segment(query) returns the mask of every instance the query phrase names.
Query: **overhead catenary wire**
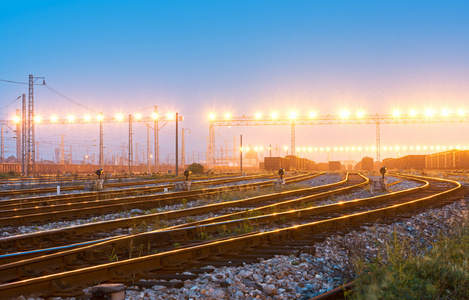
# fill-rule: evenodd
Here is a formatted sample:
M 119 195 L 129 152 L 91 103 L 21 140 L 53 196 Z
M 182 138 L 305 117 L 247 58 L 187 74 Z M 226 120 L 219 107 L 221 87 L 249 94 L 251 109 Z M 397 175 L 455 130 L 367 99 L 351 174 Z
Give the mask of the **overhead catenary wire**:
M 0 81 L 5 82 L 19 84 L 23 84 L 27 85 L 29 83 L 23 82 L 12 81 L 10 80 L 0 79 Z
M 71 98 L 63 94 L 47 84 L 43 84 L 46 89 L 47 87 L 47 89 L 61 97 L 74 104 L 81 107 L 93 112 L 96 112 L 97 114 L 97 111 L 86 106 Z
M 8 108 L 8 107 L 14 103 L 19 99 L 22 97 L 20 96 L 18 97 L 14 100 L 5 106 L 1 108 L 0 109 L 1 110 Z

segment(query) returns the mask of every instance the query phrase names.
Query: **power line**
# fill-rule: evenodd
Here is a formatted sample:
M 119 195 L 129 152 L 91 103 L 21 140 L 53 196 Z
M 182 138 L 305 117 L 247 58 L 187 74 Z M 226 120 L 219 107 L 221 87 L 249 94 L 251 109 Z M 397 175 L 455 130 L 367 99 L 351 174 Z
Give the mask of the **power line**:
M 11 83 L 19 84 L 23 84 L 27 85 L 29 83 L 23 82 L 12 81 L 8 80 L 0 79 L 0 81 Z
M 0 110 L 6 109 L 8 107 L 14 103 L 19 99 L 22 97 L 20 96 L 14 100 L 7 105 L 2 108 L 0 108 Z
M 51 86 L 44 83 L 43 85 L 52 92 L 56 94 L 70 102 L 76 105 L 84 108 L 90 111 L 97 112 L 97 111 L 86 106 L 71 98 L 63 94 L 51 87 Z

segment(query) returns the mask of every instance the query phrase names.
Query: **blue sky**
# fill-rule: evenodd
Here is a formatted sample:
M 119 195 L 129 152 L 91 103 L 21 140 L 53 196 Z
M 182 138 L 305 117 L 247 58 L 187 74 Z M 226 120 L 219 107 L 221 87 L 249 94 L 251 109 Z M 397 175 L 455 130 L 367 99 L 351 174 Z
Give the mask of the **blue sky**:
M 220 115 L 230 112 L 234 115 L 252 115 L 259 110 L 264 113 L 314 110 L 321 114 L 335 114 L 344 109 L 352 111 L 363 110 L 369 113 L 387 113 L 397 108 L 403 111 L 446 108 L 453 110 L 463 108 L 469 111 L 467 100 L 469 93 L 469 31 L 468 4 L 462 1 L 160 1 L 0 1 L 0 79 L 27 81 L 28 75 L 45 76 L 49 85 L 86 106 L 110 115 L 141 112 L 145 114 L 156 104 L 162 112 L 177 111 L 186 117 L 182 127 L 191 128 L 192 133 L 187 135 L 188 152 L 205 152 L 208 132 L 207 114 L 213 111 Z M 413 144 L 469 144 L 462 134 L 468 125 L 436 125 L 382 126 L 382 144 L 396 145 Z M 298 127 L 297 146 L 354 146 L 374 144 L 374 128 L 365 126 Z M 217 144 L 232 145 L 233 136 L 243 134 L 245 143 L 263 145 L 290 145 L 289 127 L 243 128 L 218 129 Z M 76 124 L 65 128 L 42 127 L 37 129 L 38 139 L 44 141 L 44 152 L 60 139 L 60 134 L 66 134 L 66 140 L 76 145 L 96 139 L 93 128 L 85 130 Z M 80 107 L 72 104 L 41 87 L 36 88 L 36 111 L 45 116 L 52 113 L 60 115 L 87 113 Z M 114 125 L 105 131 L 108 148 L 116 150 L 126 140 L 127 130 L 126 125 Z M 0 82 L 0 102 L 2 107 L 27 91 L 24 86 Z M 169 154 L 173 147 L 171 137 L 173 126 L 166 126 L 162 138 L 162 151 Z M 0 118 L 7 119 L 20 107 L 18 103 L 0 111 Z M 145 128 L 136 127 L 136 140 L 144 144 Z M 77 146 L 76 154 L 85 149 Z

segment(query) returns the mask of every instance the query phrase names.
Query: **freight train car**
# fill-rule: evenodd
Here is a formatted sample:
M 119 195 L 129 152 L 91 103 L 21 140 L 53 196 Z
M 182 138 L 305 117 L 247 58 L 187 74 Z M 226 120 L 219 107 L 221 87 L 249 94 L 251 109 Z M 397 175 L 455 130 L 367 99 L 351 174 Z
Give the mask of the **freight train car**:
M 402 157 L 396 158 L 392 158 L 384 159 L 383 162 L 383 166 L 384 166 L 389 169 L 402 169 L 407 170 L 411 169 L 422 170 L 425 168 L 425 161 L 426 155 L 408 155 Z
M 426 155 L 426 168 L 429 169 L 436 169 L 434 170 L 443 169 L 441 170 L 448 169 L 458 170 L 461 169 L 469 169 L 469 150 L 451 150 L 442 152 Z

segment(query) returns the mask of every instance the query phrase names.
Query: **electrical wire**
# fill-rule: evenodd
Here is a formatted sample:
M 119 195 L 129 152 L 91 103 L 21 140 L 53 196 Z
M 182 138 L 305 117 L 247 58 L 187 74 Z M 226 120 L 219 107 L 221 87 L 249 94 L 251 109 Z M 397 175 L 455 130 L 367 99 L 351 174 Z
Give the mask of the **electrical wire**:
M 11 83 L 20 84 L 27 84 L 29 83 L 22 82 L 12 81 L 8 80 L 0 79 L 0 81 Z
M 55 89 L 51 87 L 51 86 L 44 83 L 43 86 L 45 86 L 47 89 L 61 97 L 74 104 L 81 107 L 93 112 L 96 112 L 97 114 L 97 111 L 88 107 L 61 93 Z
M 14 103 L 19 99 L 22 97 L 20 96 L 5 106 L 1 108 L 0 109 L 1 110 L 8 108 L 8 107 Z

